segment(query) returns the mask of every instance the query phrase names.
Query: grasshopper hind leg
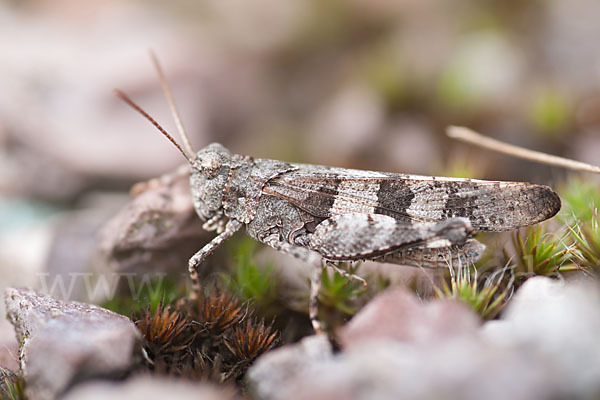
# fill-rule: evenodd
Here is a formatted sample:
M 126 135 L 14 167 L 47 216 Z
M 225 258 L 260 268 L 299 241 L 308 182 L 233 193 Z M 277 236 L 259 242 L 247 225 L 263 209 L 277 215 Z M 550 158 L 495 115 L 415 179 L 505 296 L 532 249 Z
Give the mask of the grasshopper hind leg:
M 266 244 L 275 249 L 293 256 L 310 265 L 311 269 L 310 274 L 309 316 L 314 331 L 318 334 L 323 332 L 318 316 L 318 297 L 321 286 L 321 276 L 323 268 L 322 262 L 322 258 L 319 254 L 304 247 L 296 246 L 281 240 L 278 234 L 274 234 L 261 240 Z
M 395 264 L 436 269 L 437 268 L 446 268 L 450 266 L 457 269 L 460 265 L 472 265 L 481 259 L 486 246 L 475 239 L 468 239 L 464 245 L 445 248 L 416 248 L 388 254 L 375 260 L 377 261 L 391 263 Z
M 382 214 L 367 214 L 353 213 L 333 216 L 320 223 L 316 228 L 310 239 L 309 248 L 317 252 L 327 259 L 347 261 L 378 258 L 388 254 L 415 248 L 442 248 L 464 244 L 472 234 L 473 229 L 468 219 L 464 218 L 453 218 L 439 222 L 415 222 L 407 223 Z
M 318 298 L 319 292 L 321 288 L 321 280 L 322 268 L 320 264 L 312 265 L 311 271 L 310 282 L 309 311 L 309 317 L 314 330 L 316 334 L 322 333 L 322 328 L 320 322 L 318 318 Z

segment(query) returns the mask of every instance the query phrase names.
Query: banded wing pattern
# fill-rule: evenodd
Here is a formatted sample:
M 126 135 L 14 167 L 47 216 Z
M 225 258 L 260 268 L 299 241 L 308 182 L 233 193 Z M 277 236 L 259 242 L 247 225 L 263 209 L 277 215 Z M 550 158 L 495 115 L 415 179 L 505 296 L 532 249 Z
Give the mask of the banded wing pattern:
M 322 218 L 350 214 L 382 214 L 407 223 L 439 222 L 450 218 L 461 217 L 468 218 L 475 231 L 504 231 L 534 224 L 549 218 L 557 213 L 561 204 L 558 195 L 547 186 L 529 183 L 434 177 L 356 170 L 296 164 L 297 169 L 283 174 L 268 181 L 264 187 L 263 192 L 286 200 L 312 215 Z

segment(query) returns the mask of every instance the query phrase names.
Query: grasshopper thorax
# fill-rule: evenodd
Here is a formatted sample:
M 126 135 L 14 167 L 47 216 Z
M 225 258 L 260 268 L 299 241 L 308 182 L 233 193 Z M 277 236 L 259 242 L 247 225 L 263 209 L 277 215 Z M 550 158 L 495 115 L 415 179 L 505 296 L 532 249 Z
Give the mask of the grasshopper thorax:
M 232 155 L 225 147 L 217 143 L 212 143 L 201 150 L 197 153 L 190 166 L 190 185 L 195 209 L 201 219 L 207 220 L 223 213 L 223 194 L 230 174 L 232 162 Z

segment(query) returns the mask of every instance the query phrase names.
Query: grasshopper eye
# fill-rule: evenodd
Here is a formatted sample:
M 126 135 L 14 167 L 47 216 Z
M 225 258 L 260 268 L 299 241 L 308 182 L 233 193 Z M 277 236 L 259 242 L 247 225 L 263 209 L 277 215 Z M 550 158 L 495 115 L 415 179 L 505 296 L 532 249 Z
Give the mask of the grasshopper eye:
M 200 165 L 202 172 L 207 178 L 211 179 L 217 176 L 221 168 L 222 164 L 221 159 L 219 155 L 215 153 L 208 153 L 203 158 Z

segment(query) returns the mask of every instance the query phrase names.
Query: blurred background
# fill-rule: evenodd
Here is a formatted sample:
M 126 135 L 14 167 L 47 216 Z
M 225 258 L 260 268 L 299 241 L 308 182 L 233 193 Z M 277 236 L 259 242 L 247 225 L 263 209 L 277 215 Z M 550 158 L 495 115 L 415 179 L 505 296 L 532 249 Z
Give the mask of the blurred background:
M 183 163 L 181 155 L 152 126 L 113 95 L 113 87 L 124 90 L 171 133 L 176 131 L 148 53 L 151 48 L 159 57 L 195 150 L 217 140 L 236 153 L 299 162 L 386 171 L 528 181 L 554 185 L 563 180 L 564 171 L 505 157 L 451 141 L 443 135 L 447 125 L 464 125 L 507 142 L 596 164 L 600 163 L 600 2 L 593 0 L 536 0 L 532 1 L 440 0 L 262 0 L 150 1 L 4 0 L 0 7 L 0 285 L 40 286 L 40 274 L 88 271 L 94 262 L 97 230 L 129 200 L 128 190 L 134 183 L 167 173 Z

